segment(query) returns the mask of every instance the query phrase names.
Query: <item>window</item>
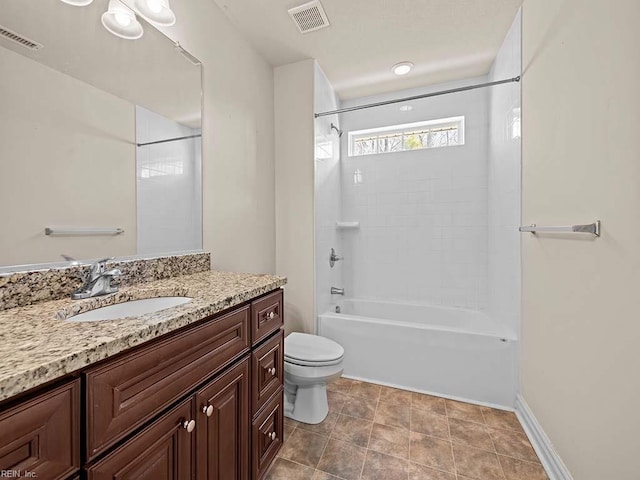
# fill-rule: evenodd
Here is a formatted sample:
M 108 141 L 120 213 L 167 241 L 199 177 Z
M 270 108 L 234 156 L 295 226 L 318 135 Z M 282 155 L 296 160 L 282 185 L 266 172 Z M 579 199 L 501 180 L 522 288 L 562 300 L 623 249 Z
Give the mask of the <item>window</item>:
M 421 149 L 464 145 L 464 117 L 452 117 L 442 119 L 364 130 L 349 132 L 349 156 L 356 156 L 387 153 Z

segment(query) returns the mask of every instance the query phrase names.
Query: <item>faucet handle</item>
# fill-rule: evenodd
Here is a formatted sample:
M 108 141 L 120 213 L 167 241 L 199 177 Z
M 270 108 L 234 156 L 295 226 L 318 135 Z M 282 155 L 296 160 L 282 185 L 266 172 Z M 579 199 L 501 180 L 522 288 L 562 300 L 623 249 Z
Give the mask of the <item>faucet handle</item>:
M 106 266 L 106 262 L 115 258 L 116 257 L 108 257 L 97 260 L 91 264 L 90 269 L 90 276 L 91 280 L 95 280 L 99 276 L 105 272 Z

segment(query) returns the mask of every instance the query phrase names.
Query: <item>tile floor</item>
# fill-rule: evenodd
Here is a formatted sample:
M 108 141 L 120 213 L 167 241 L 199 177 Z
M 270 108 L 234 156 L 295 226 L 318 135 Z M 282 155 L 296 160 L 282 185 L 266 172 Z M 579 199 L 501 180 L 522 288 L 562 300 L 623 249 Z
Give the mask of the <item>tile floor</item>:
M 328 393 L 330 413 L 320 425 L 308 425 L 285 419 L 285 442 L 266 479 L 273 480 L 548 480 L 514 413 L 493 409 L 346 379 L 340 379 L 330 385 Z

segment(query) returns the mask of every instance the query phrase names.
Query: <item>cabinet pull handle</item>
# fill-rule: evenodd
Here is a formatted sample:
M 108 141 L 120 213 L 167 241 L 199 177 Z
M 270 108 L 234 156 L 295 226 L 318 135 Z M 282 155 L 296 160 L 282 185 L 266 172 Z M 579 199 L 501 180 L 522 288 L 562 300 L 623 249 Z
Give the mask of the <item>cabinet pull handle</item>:
M 212 414 L 214 410 L 214 407 L 211 405 L 206 405 L 202 407 L 202 412 L 208 417 L 210 417 Z
M 272 310 L 272 312 L 270 312 L 265 316 L 270 320 L 271 320 L 275 318 L 275 314 Z
M 196 424 L 195 420 L 184 420 L 181 426 L 189 433 L 193 432 L 193 431 L 195 428 Z

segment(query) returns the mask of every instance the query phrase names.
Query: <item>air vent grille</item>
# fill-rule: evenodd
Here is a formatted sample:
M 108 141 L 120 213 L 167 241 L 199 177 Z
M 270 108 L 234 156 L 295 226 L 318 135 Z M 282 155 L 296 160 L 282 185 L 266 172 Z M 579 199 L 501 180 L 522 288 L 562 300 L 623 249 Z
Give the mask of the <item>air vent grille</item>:
M 330 24 L 326 14 L 319 0 L 315 0 L 293 8 L 288 10 L 289 13 L 297 27 L 301 33 L 308 33 L 323 28 L 328 27 Z
M 0 25 L 0 37 L 34 51 L 41 49 L 44 46 L 40 44 L 6 28 Z

